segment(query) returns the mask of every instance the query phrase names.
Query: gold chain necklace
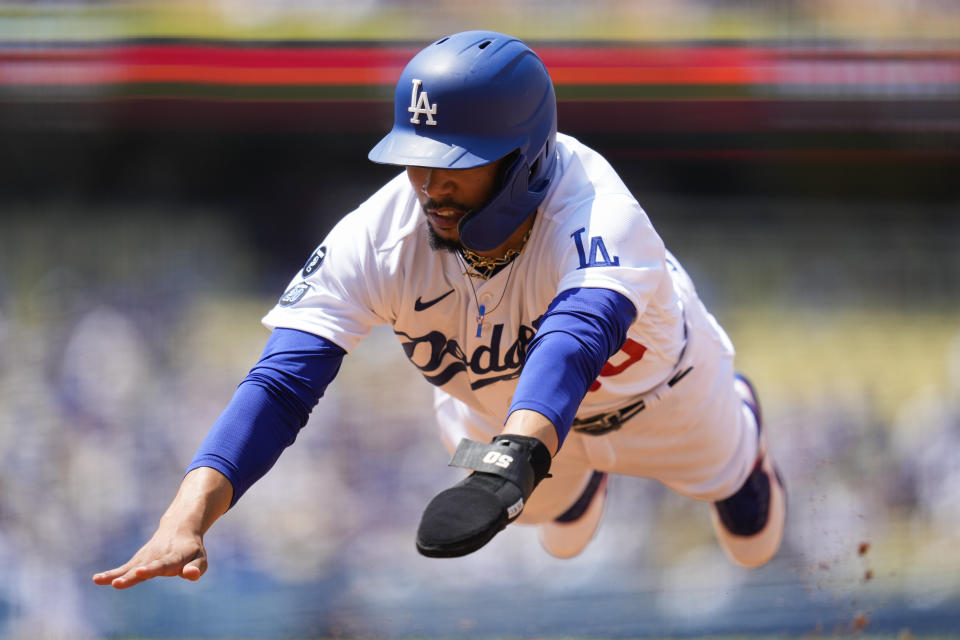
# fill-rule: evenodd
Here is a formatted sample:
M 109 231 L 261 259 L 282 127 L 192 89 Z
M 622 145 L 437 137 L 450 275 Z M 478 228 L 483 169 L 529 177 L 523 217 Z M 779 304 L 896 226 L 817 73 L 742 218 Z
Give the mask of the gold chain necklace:
M 516 249 L 510 249 L 501 257 L 495 258 L 483 256 L 465 247 L 461 247 L 460 251 L 466 263 L 472 271 L 468 275 L 485 280 L 490 279 L 496 272 L 501 267 L 508 264 L 518 256 L 523 250 L 532 230 L 532 226 L 523 236 L 520 247 Z

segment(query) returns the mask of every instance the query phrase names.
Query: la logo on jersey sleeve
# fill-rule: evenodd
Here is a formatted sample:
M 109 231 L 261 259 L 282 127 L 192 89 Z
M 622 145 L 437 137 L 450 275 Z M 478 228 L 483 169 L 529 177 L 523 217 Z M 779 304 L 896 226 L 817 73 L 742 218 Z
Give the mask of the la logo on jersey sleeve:
M 583 269 L 591 267 L 608 267 L 619 266 L 620 262 L 618 256 L 611 257 L 604 243 L 602 236 L 591 236 L 590 241 L 589 254 L 586 249 L 581 235 L 587 230 L 583 226 L 570 235 L 574 240 L 579 258 L 579 264 L 578 269 Z

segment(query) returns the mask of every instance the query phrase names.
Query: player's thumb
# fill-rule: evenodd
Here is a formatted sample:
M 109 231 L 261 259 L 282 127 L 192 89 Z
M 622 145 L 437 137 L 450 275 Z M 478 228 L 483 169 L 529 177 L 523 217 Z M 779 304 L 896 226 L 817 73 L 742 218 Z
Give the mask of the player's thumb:
M 199 579 L 207 570 L 207 561 L 204 553 L 200 553 L 196 558 L 188 563 L 181 569 L 180 576 L 183 578 L 194 581 Z

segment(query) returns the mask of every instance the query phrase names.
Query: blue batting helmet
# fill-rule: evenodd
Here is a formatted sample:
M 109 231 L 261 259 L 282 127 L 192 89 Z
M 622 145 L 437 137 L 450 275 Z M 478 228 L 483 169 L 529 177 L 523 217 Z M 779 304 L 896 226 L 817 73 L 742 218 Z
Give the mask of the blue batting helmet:
M 367 155 L 377 163 L 435 168 L 464 169 L 488 164 L 516 152 L 515 158 L 507 169 L 501 188 L 485 206 L 462 217 L 458 227 L 461 242 L 470 249 L 484 251 L 500 247 L 544 199 L 556 165 L 556 102 L 552 82 L 542 61 L 527 45 L 512 36 L 490 31 L 468 31 L 442 38 L 421 51 L 407 64 L 396 86 L 394 128 Z

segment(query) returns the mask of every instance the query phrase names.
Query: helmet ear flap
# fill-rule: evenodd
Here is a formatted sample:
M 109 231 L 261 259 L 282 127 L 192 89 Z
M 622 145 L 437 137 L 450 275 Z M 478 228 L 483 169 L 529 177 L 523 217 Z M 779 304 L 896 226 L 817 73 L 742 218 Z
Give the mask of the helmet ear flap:
M 548 159 L 552 159 L 554 156 L 555 136 L 548 136 L 541 153 L 537 155 L 530 168 L 529 185 L 533 190 L 540 191 L 540 182 L 549 181 L 552 173 L 553 166 L 552 162 L 548 163 Z
M 555 138 L 551 134 L 532 164 L 519 149 L 506 156 L 500 168 L 500 175 L 503 185 L 495 191 L 495 195 L 486 205 L 467 214 L 458 223 L 460 242 L 466 247 L 474 251 L 488 251 L 501 246 L 540 205 L 546 196 L 557 161 Z
M 521 154 L 520 149 L 515 149 L 500 160 L 500 164 L 497 175 L 495 191 L 499 191 L 507 184 L 515 169 L 515 166 Z

